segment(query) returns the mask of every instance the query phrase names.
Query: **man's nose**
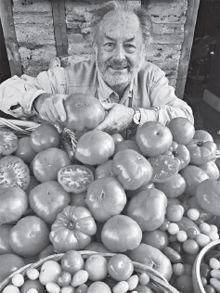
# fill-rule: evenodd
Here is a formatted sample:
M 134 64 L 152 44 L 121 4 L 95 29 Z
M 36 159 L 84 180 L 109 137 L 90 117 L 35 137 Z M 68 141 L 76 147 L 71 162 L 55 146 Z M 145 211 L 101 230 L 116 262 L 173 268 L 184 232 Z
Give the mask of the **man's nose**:
M 117 60 L 124 60 L 125 58 L 125 52 L 123 46 L 119 45 L 116 47 L 115 56 Z

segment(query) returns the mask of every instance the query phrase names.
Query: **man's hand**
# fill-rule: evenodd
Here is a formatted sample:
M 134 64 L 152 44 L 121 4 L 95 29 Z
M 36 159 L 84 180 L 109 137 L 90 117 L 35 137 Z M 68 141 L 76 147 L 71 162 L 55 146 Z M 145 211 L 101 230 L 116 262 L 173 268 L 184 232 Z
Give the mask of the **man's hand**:
M 41 94 L 34 102 L 34 107 L 38 113 L 40 118 L 47 121 L 54 122 L 59 121 L 64 122 L 66 119 L 66 114 L 65 109 L 63 104 L 63 100 L 67 97 L 67 95 L 59 94 L 51 95 L 53 94 Z
M 109 132 L 117 132 L 121 131 L 125 129 L 129 126 L 132 121 L 134 113 L 133 109 L 120 104 L 112 104 L 111 107 L 112 107 L 106 117 L 96 128 L 96 129 L 103 130 Z M 107 108 L 107 104 L 106 107 L 103 108 Z

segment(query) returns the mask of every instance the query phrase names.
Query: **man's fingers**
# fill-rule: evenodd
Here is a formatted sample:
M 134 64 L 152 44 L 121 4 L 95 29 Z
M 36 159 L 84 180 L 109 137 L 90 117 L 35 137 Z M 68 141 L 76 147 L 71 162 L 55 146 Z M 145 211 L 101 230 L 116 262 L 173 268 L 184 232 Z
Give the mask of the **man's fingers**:
M 105 110 L 109 110 L 113 108 L 116 104 L 117 103 L 113 103 L 101 102 L 101 104 Z
M 62 96 L 56 98 L 54 105 L 58 115 L 58 119 L 62 121 L 63 123 L 66 119 L 66 113 L 63 102 L 63 96 L 62 98 L 63 94 Z

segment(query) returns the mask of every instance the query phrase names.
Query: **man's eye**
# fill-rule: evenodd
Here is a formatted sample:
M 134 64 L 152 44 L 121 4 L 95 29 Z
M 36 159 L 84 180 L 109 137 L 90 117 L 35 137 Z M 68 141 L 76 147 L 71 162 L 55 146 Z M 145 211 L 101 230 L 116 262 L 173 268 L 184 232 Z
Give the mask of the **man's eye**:
M 134 52 L 136 48 L 136 46 L 132 44 L 128 43 L 129 44 L 125 44 L 125 47 L 128 52 Z
M 104 44 L 104 47 L 108 49 L 110 49 L 114 47 L 114 43 L 108 42 Z

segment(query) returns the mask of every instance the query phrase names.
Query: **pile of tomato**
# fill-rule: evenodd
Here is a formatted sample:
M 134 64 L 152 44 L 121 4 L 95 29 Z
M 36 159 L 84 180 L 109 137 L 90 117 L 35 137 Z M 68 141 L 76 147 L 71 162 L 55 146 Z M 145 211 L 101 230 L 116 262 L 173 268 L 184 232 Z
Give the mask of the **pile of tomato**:
M 87 105 L 77 103 L 76 111 L 68 114 L 69 126 L 75 127 L 78 135 L 74 158 L 68 156 L 59 133 L 53 125 L 44 122 L 28 136 L 20 138 L 8 129 L 0 129 L 0 256 L 0 280 L 25 263 L 32 262 L 50 254 L 75 250 L 89 250 L 119 253 L 129 256 L 132 260 L 144 263 L 154 268 L 182 292 L 191 292 L 192 288 L 191 271 L 194 260 L 201 248 L 210 242 L 219 238 L 218 230 L 220 211 L 220 188 L 219 173 L 220 161 L 215 159 L 217 147 L 211 135 L 206 130 L 196 130 L 189 120 L 180 117 L 174 119 L 166 126 L 156 122 L 148 122 L 137 128 L 136 134 L 129 139 L 124 139 L 119 133 L 111 134 L 93 128 L 105 117 L 102 110 L 94 111 L 92 117 L 88 117 L 88 108 L 84 112 L 79 110 Z M 87 121 L 81 120 L 84 114 Z

